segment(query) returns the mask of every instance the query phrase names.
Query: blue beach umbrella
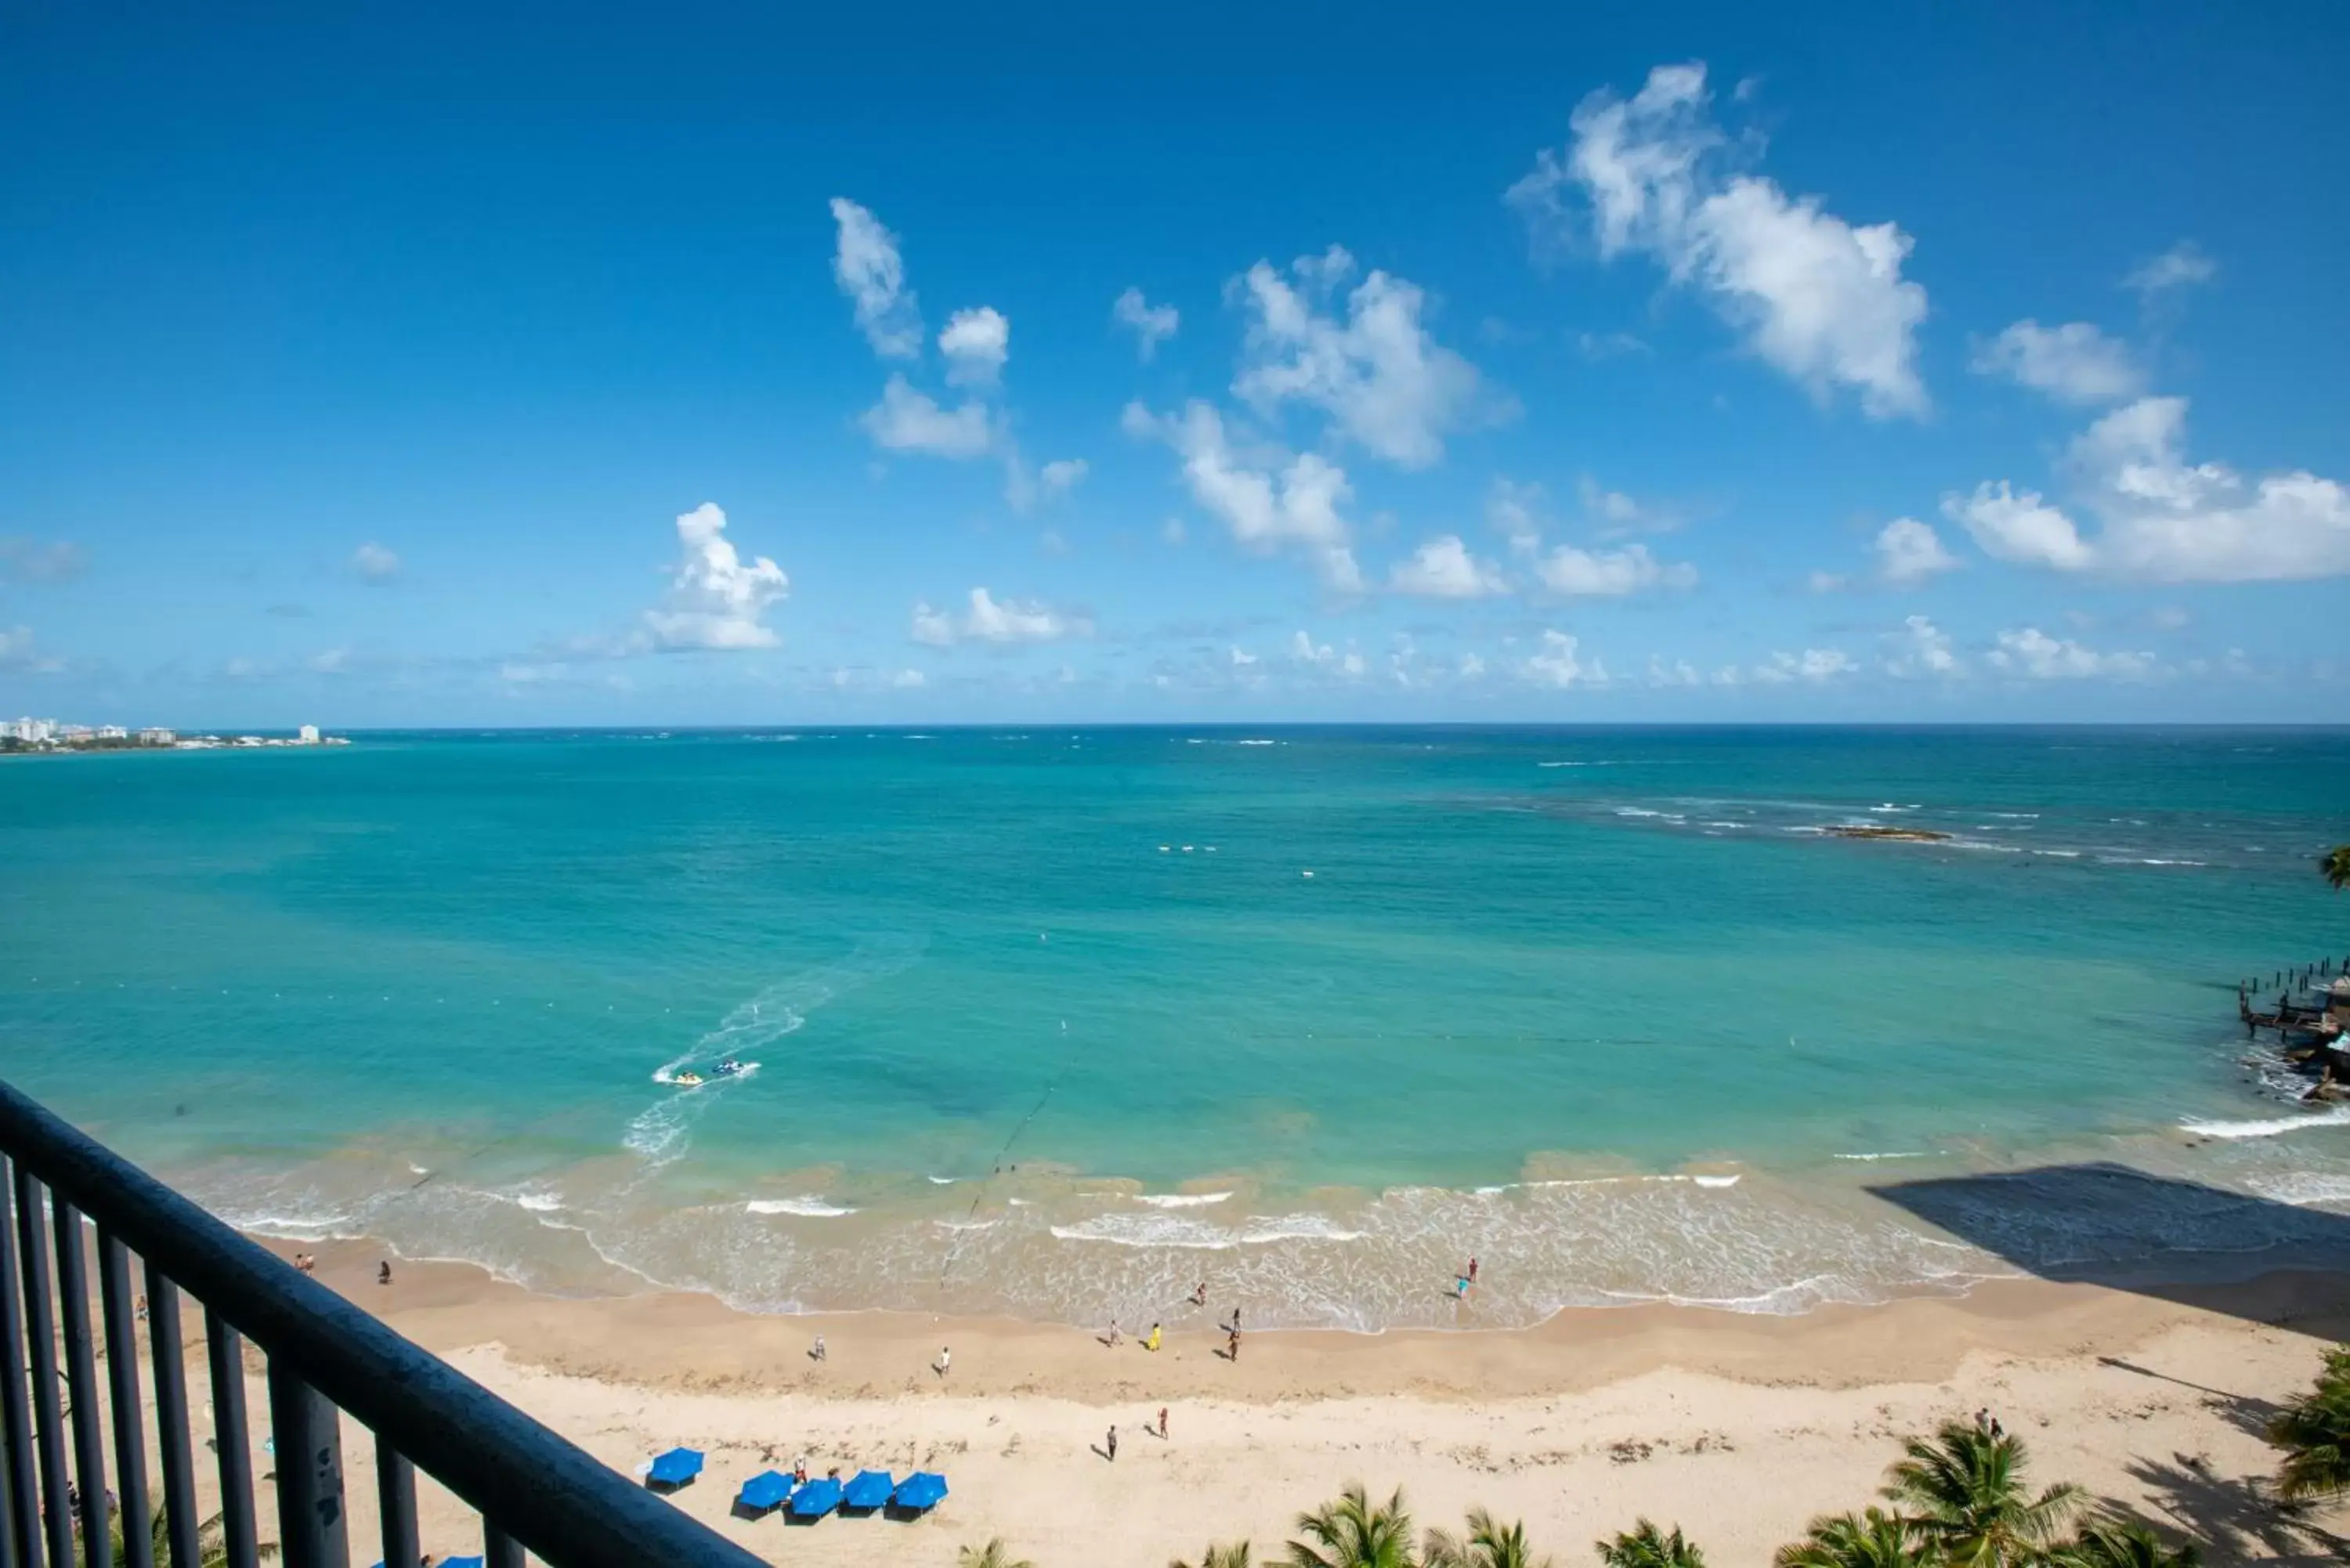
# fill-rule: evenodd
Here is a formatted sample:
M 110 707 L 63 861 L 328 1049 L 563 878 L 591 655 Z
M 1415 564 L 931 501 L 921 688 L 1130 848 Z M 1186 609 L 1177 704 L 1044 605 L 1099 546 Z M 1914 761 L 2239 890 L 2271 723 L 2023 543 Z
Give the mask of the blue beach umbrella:
M 793 1496 L 787 1508 L 794 1517 L 809 1519 L 819 1518 L 834 1510 L 841 1501 L 842 1486 L 837 1480 L 827 1478 L 812 1481 L 802 1487 Z
M 660 1455 L 652 1461 L 648 1479 L 655 1484 L 668 1486 L 682 1485 L 697 1477 L 703 1466 L 703 1455 L 699 1451 L 679 1447 Z
M 916 1472 L 896 1487 L 892 1501 L 898 1508 L 914 1511 L 922 1511 L 932 1508 L 948 1494 L 948 1485 L 944 1476 L 932 1472 Z
M 888 1471 L 868 1469 L 860 1471 L 843 1487 L 843 1507 L 863 1511 L 878 1510 L 888 1503 L 893 1490 L 892 1480 Z
M 484 1559 L 481 1556 L 456 1556 L 441 1560 L 441 1568 L 484 1568 Z
M 740 1489 L 737 1501 L 743 1506 L 762 1511 L 771 1510 L 785 1501 L 793 1489 L 792 1478 L 771 1469 L 747 1480 Z

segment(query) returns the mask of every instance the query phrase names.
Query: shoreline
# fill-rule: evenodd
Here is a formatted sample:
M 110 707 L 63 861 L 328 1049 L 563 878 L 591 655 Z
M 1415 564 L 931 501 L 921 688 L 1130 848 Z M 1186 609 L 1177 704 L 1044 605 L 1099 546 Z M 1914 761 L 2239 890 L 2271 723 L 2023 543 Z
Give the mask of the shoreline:
M 2277 1271 L 2241 1284 L 2135 1290 L 2033 1280 L 1992 1281 L 1971 1293 L 1771 1318 L 1685 1306 L 1569 1309 L 1539 1327 L 1474 1332 L 1276 1330 L 1248 1334 L 1236 1366 L 1207 1332 L 1176 1330 L 1157 1354 L 1066 1326 L 882 1312 L 770 1317 L 735 1312 L 705 1294 L 564 1299 L 536 1295 L 467 1264 L 396 1262 L 390 1288 L 373 1282 L 380 1246 L 339 1241 L 317 1245 L 317 1277 L 625 1474 L 678 1442 L 706 1452 L 710 1468 L 675 1503 L 773 1561 L 949 1568 L 957 1549 L 997 1536 L 1044 1568 L 1083 1563 L 1154 1568 L 1232 1539 L 1275 1552 L 1296 1515 L 1359 1480 L 1379 1497 L 1401 1484 L 1420 1524 L 1454 1528 L 1471 1505 L 1524 1521 L 1536 1550 L 1572 1563 L 1589 1542 L 1648 1516 L 1682 1525 L 1721 1567 L 1762 1561 L 1815 1514 L 1867 1504 L 1904 1436 L 1989 1406 L 2032 1446 L 2034 1483 L 2076 1480 L 2105 1503 L 2204 1542 L 2206 1564 L 2328 1560 L 2326 1516 L 2272 1517 L 2257 1489 L 2275 1462 L 2257 1431 L 2267 1412 L 2307 1386 L 2324 1347 L 2350 1333 L 2350 1273 Z M 733 1489 L 760 1469 L 942 1469 L 954 1490 L 937 1515 L 911 1524 L 829 1519 L 812 1530 L 730 1517 Z M 475 1551 L 463 1505 L 427 1487 L 425 1546 L 438 1553 Z M 354 1532 L 373 1529 L 365 1457 L 348 1444 Z M 1102 1447 L 1113 1423 L 1125 1438 L 1115 1463 Z M 931 1369 L 943 1344 L 954 1352 L 948 1376 Z

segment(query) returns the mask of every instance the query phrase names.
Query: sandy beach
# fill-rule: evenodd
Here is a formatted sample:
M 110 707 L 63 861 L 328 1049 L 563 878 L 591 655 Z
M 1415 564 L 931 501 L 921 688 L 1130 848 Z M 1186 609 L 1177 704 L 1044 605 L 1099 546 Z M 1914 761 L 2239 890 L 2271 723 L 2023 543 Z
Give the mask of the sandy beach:
M 1276 1552 L 1296 1513 L 1358 1480 L 1381 1495 L 1400 1486 L 1419 1522 L 1454 1527 L 1471 1505 L 1523 1519 L 1539 1552 L 1585 1561 L 1592 1541 L 1645 1515 L 1683 1526 L 1718 1564 L 1762 1563 L 1814 1514 L 1867 1503 L 1903 1436 L 1988 1406 L 2029 1441 L 2039 1479 L 2077 1480 L 2105 1502 L 2201 1541 L 2210 1563 L 2333 1561 L 2332 1517 L 2279 1515 L 2258 1489 L 2275 1460 L 2257 1433 L 2270 1410 L 2309 1383 L 2322 1347 L 2350 1329 L 2350 1280 L 2310 1272 L 2158 1295 L 2033 1281 L 1991 1282 L 1967 1295 L 1775 1318 L 1664 1306 L 1575 1312 L 1524 1333 L 1251 1334 L 1236 1366 L 1204 1321 L 1171 1325 L 1158 1353 L 1068 1327 L 879 1314 L 794 1318 L 744 1316 L 695 1294 L 572 1301 L 535 1296 L 464 1266 L 400 1263 L 390 1288 L 374 1282 L 379 1248 L 348 1241 L 318 1247 L 318 1276 L 624 1473 L 676 1443 L 706 1450 L 709 1469 L 675 1503 L 777 1563 L 951 1564 L 958 1546 L 997 1537 L 1036 1563 L 1151 1568 L 1232 1539 Z M 733 1489 L 752 1473 L 804 1459 L 812 1471 L 940 1468 L 954 1488 L 946 1505 L 917 1524 L 834 1517 L 810 1528 L 729 1517 Z M 470 1512 L 428 1487 L 423 1543 L 437 1555 L 479 1550 Z M 355 1552 L 371 1552 L 375 1526 L 365 1442 L 348 1440 Z M 1121 1438 L 1115 1463 L 1102 1450 L 1113 1423 Z

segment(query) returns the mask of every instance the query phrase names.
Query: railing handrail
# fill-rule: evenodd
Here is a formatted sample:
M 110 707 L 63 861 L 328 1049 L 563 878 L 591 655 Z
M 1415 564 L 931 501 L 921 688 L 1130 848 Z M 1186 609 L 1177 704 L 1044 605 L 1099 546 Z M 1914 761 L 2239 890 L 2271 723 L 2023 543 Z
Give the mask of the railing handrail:
M 71 1126 L 4 1080 L 0 1080 L 0 1149 L 255 1343 L 295 1368 L 309 1386 L 394 1447 L 524 1546 L 563 1568 L 692 1563 L 725 1568 L 768 1568 L 760 1558 L 637 1485 L 339 1295 L 285 1263 L 191 1200 Z

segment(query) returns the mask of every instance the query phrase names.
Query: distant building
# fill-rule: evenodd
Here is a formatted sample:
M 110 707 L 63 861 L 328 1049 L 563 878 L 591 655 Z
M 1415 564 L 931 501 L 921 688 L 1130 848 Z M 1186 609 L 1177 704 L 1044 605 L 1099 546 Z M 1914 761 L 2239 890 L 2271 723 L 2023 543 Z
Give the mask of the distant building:
M 129 732 L 125 726 L 109 724 L 98 726 L 93 732 L 93 738 L 102 741 L 111 740 L 116 741 L 128 740 Z
M 297 742 L 306 745 L 315 745 L 319 743 L 320 738 L 318 728 L 314 724 L 304 724 L 299 727 L 297 733 Z
M 164 746 L 174 745 L 177 738 L 174 730 L 160 727 L 147 727 L 138 732 L 137 738 L 141 744 Z

